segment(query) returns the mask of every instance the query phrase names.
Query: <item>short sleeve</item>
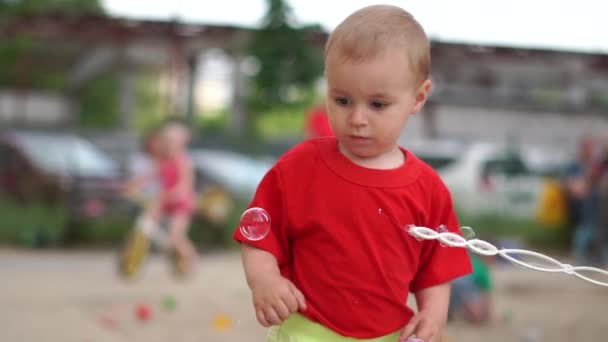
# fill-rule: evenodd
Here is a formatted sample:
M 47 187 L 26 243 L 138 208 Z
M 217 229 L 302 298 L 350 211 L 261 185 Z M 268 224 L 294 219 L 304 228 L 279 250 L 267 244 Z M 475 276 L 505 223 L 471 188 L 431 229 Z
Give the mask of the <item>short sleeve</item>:
M 252 246 L 266 251 L 272 254 L 276 257 L 279 266 L 282 266 L 289 261 L 288 248 L 288 240 L 285 225 L 286 216 L 284 212 L 285 204 L 285 200 L 284 196 L 285 192 L 281 179 L 279 170 L 276 165 L 267 173 L 259 184 L 253 199 L 248 207 L 257 207 L 265 209 L 269 214 L 271 222 L 271 230 L 266 237 L 257 241 L 253 241 L 244 236 L 237 225 L 233 236 L 234 240 L 240 243 L 245 243 Z
M 472 273 L 472 265 L 468 254 L 466 248 L 443 246 L 436 240 L 420 241 L 424 244 L 421 250 L 419 267 L 413 280 L 410 287 L 410 292 L 416 292 L 426 288 L 442 284 L 462 276 Z M 450 192 L 440 180 L 432 199 L 426 219 L 425 226 L 432 229 L 436 229 L 443 225 L 448 231 L 462 235 L 457 217 L 454 210 Z

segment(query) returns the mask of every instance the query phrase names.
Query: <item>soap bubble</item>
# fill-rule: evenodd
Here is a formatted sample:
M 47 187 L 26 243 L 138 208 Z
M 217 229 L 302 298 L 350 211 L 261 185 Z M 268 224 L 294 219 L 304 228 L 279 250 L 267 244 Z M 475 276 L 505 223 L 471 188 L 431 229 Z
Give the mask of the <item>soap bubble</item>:
M 252 241 L 258 241 L 266 237 L 270 231 L 271 227 L 271 221 L 270 216 L 267 211 L 262 208 L 257 207 L 253 207 L 246 210 L 241 217 L 239 228 L 241 233 L 248 239 Z

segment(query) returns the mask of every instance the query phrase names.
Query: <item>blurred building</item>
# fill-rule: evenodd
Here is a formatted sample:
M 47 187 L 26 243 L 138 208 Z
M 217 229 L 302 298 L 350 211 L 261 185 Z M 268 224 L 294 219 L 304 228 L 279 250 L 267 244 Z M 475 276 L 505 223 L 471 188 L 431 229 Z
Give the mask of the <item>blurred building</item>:
M 121 128 L 127 130 L 131 128 L 135 103 L 135 81 L 138 74 L 151 70 L 160 71 L 159 96 L 166 98 L 168 113 L 192 115 L 196 108 L 196 94 L 199 58 L 204 52 L 213 49 L 220 49 L 236 63 L 241 61 L 247 37 L 251 30 L 228 26 L 197 25 L 166 21 L 131 20 L 92 15 L 86 16 L 74 16 L 57 14 L 5 18 L 0 23 L 0 39 L 26 38 L 29 43 L 28 56 L 22 56 L 20 79 L 17 89 L 0 90 L 0 121 L 7 125 L 32 126 L 65 125 L 71 123 L 78 125 L 78 99 L 76 95 L 83 85 L 105 73 L 117 71 L 120 75 L 120 86 L 116 90 L 119 94 L 119 109 L 121 116 Z M 63 72 L 66 80 L 62 94 L 42 93 L 33 86 L 28 86 L 28 78 L 34 69 L 38 72 Z M 47 112 L 39 108 L 49 108 Z
M 518 139 L 522 142 L 573 145 L 582 134 L 589 132 L 608 132 L 608 55 L 523 48 L 482 46 L 441 42 L 434 42 L 432 48 L 434 88 L 426 114 L 413 121 L 407 133 L 413 137 L 431 137 L 435 136 L 471 140 L 500 140 Z
M 120 74 L 119 95 L 120 131 L 131 131 L 135 105 L 135 80 L 138 74 L 151 70 L 162 70 L 158 93 L 165 100 L 168 113 L 181 113 L 191 117 L 200 107 L 211 112 L 227 106 L 231 115 L 230 128 L 235 131 L 242 129 L 240 119 L 245 113 L 246 79 L 252 67 L 246 49 L 252 29 L 238 27 L 182 23 L 169 21 L 131 20 L 98 16 L 34 15 L 0 21 L 0 39 L 27 36 L 33 44 L 32 54 L 23 58 L 23 77 L 27 80 L 27 69 L 34 68 L 66 72 L 67 85 L 62 93 L 47 93 L 22 85 L 15 89 L 0 89 L 0 124 L 4 126 L 77 126 L 79 103 L 76 95 L 83 84 L 105 73 L 118 70 Z M 583 133 L 608 130 L 608 55 L 511 47 L 486 46 L 434 41 L 432 47 L 434 90 L 424 113 L 412 120 L 406 135 L 410 138 L 448 138 L 470 140 L 498 140 L 517 139 L 523 142 L 572 145 Z M 327 34 L 320 31 L 313 41 L 323 45 Z

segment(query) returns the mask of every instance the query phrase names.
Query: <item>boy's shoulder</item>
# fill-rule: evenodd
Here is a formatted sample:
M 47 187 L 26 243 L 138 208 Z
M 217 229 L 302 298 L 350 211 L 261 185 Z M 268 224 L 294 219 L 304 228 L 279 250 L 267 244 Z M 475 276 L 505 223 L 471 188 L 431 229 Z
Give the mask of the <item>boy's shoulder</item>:
M 315 163 L 320 155 L 320 150 L 319 152 L 320 145 L 325 145 L 329 143 L 332 138 L 312 138 L 301 142 L 292 147 L 279 158 L 276 165 L 280 167 L 290 167 L 294 166 L 298 167 Z
M 420 158 L 413 152 L 404 147 L 407 152 L 408 156 L 414 159 L 416 166 L 419 170 L 419 174 L 418 181 L 428 186 L 431 186 L 435 189 L 440 191 L 449 193 L 449 191 L 438 172 L 431 166 Z

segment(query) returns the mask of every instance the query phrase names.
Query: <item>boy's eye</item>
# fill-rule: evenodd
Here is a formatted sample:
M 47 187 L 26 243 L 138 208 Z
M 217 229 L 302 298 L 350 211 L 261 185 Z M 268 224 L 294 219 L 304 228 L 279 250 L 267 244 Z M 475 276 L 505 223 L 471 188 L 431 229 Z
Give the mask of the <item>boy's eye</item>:
M 336 104 L 343 106 L 347 105 L 351 103 L 351 100 L 349 98 L 345 97 L 336 97 L 335 100 Z
M 370 104 L 373 109 L 381 109 L 385 108 L 387 104 L 383 102 L 379 101 L 372 101 L 371 104 Z

